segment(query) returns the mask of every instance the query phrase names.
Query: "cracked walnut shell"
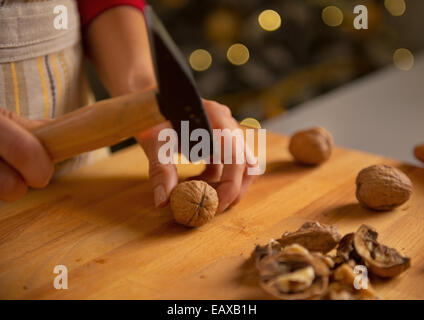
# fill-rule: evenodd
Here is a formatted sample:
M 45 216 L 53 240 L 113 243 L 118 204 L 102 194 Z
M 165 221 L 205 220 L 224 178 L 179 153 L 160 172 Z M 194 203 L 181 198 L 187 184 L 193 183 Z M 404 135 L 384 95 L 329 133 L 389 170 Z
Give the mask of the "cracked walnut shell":
M 203 181 L 192 180 L 180 183 L 173 190 L 170 197 L 170 205 L 174 215 L 175 220 L 179 223 L 191 227 L 198 227 L 210 221 L 214 216 L 218 207 L 218 196 L 216 190 L 210 186 L 210 185 Z
M 260 285 L 264 291 L 277 298 L 285 300 L 289 300 L 308 299 L 320 296 L 326 291 L 329 281 L 330 271 L 326 263 L 319 257 L 311 253 L 305 248 L 297 244 L 292 244 L 282 249 L 279 253 L 263 256 L 257 265 L 260 277 Z
M 382 211 L 391 210 L 399 206 L 408 201 L 412 193 L 412 183 L 408 177 L 401 171 L 393 167 L 385 165 L 374 165 L 361 170 L 359 173 L 356 180 L 356 197 L 361 204 L 375 210 Z
M 316 127 L 309 129 L 300 131 L 296 133 L 291 137 L 289 145 L 289 150 L 293 157 L 300 163 L 310 165 L 317 165 L 329 159 L 333 146 L 333 139 L 331 134 L 325 129 L 321 127 Z
M 324 254 L 330 251 L 336 247 L 341 238 L 341 236 L 338 231 L 336 227 L 332 226 L 328 226 L 315 221 L 310 221 L 303 224 L 300 229 L 294 232 L 287 232 L 283 234 L 281 238 L 277 240 L 282 247 L 293 244 L 298 244 L 313 252 L 319 252 Z
M 381 277 L 386 278 L 395 277 L 410 267 L 410 258 L 402 256 L 396 249 L 387 247 L 377 241 L 378 233 L 372 228 L 362 224 L 355 234 L 353 240 L 353 244 L 356 251 L 363 260 L 372 273 Z

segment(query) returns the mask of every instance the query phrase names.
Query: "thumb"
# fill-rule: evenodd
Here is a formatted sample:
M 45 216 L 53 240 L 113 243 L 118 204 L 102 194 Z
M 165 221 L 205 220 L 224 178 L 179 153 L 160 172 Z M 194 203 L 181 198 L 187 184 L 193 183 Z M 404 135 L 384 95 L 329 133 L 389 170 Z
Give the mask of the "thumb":
M 416 146 L 414 150 L 414 154 L 416 158 L 422 162 L 424 162 L 424 144 L 422 145 Z
M 178 182 L 178 178 L 176 169 L 174 164 L 161 164 L 161 163 L 149 160 L 149 175 L 153 186 L 154 194 L 154 202 L 156 207 L 161 207 L 165 206 L 168 202 L 169 198 L 171 192 Z
M 165 164 L 161 163 L 158 156 L 161 145 L 166 143 L 158 140 L 158 134 L 160 130 L 168 126 L 160 125 L 156 128 L 150 129 L 148 133 L 144 132 L 135 136 L 145 152 L 149 162 L 149 176 L 153 186 L 154 196 L 154 202 L 156 207 L 163 207 L 168 203 L 169 197 L 171 192 L 178 182 L 178 177 L 176 168 L 173 163 Z
M 31 120 L 18 116 L 17 114 L 9 110 L 4 109 L 0 107 L 0 116 L 2 116 L 18 124 L 25 129 L 30 131 L 42 125 L 51 121 L 53 120 L 51 119 Z

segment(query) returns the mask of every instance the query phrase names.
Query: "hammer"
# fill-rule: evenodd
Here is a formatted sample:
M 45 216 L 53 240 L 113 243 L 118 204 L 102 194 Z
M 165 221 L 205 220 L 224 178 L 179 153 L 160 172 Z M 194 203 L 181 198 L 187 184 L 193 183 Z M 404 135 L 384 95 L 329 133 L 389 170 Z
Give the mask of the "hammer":
M 145 6 L 145 17 L 157 84 L 157 88 L 137 93 L 125 95 L 100 101 L 67 114 L 33 130 L 33 134 L 42 142 L 55 163 L 59 162 L 85 152 L 112 145 L 132 136 L 139 132 L 169 120 L 181 140 L 181 121 L 188 121 L 190 130 L 205 129 L 209 133 L 211 149 L 199 156 L 200 160 L 210 156 L 213 145 L 211 128 L 200 96 L 197 90 L 193 76 L 185 59 L 150 6 Z M 190 142 L 188 152 L 194 144 Z M 189 154 L 184 155 L 189 159 Z

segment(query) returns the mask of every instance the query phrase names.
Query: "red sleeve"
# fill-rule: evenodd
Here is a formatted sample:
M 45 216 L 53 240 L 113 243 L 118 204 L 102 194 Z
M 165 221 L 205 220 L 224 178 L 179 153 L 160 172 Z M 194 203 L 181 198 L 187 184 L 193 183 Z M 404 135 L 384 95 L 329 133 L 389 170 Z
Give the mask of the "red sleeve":
M 116 6 L 124 5 L 128 5 L 143 10 L 144 6 L 146 5 L 145 0 L 77 0 L 82 27 L 84 29 L 93 19 L 106 10 Z

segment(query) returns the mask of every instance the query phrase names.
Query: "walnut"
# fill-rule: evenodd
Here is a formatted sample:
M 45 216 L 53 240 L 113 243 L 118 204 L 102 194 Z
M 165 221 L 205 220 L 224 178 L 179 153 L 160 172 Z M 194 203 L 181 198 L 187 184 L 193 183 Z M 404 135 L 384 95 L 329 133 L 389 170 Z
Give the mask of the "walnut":
M 298 132 L 291 137 L 289 145 L 289 150 L 293 157 L 300 163 L 310 165 L 317 165 L 329 159 L 333 146 L 333 139 L 331 134 L 325 129 L 321 127 L 316 127 Z
M 381 277 L 393 277 L 398 275 L 410 267 L 410 258 L 404 257 L 398 253 L 396 249 L 388 247 L 377 242 L 378 233 L 372 228 L 363 224 L 355 234 L 354 237 L 353 242 L 355 250 L 362 259 L 367 267 L 374 274 Z
M 374 165 L 360 171 L 356 180 L 356 197 L 361 204 L 372 209 L 380 211 L 392 210 L 406 202 L 410 197 L 412 193 L 412 184 L 409 178 L 404 173 L 397 169 L 386 165 Z
M 170 205 L 174 215 L 175 220 L 179 223 L 191 227 L 198 227 L 210 221 L 214 216 L 218 207 L 218 196 L 216 190 L 203 181 L 192 180 L 190 181 L 183 182 L 176 186 L 173 190 L 170 197 Z
M 324 254 L 330 251 L 336 247 L 341 238 L 341 236 L 338 231 L 336 227 L 324 225 L 318 222 L 312 221 L 303 224 L 300 229 L 295 232 L 289 233 L 287 232 L 283 234 L 281 238 L 277 240 L 282 247 L 295 243 L 300 245 L 306 248 L 311 251 L 319 252 Z

